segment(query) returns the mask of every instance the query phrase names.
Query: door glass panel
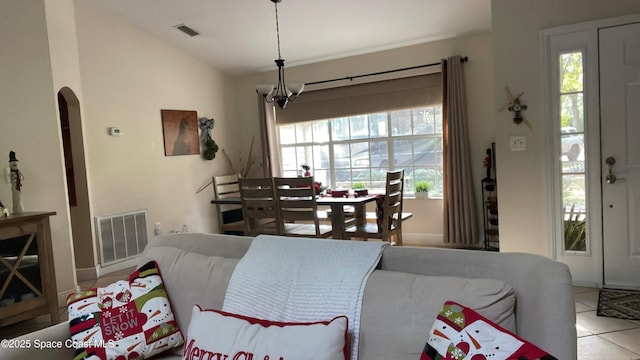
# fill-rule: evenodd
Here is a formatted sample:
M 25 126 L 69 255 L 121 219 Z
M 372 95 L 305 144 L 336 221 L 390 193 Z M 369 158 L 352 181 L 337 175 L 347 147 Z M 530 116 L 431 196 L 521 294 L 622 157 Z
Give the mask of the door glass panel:
M 586 195 L 584 191 L 586 185 L 585 180 L 585 175 L 565 175 L 563 178 L 563 195 L 564 217 L 564 242 L 566 251 L 577 251 L 581 252 L 586 251 Z
M 577 165 L 584 173 L 584 134 L 573 132 L 575 133 L 561 133 L 561 146 L 563 165 L 563 172 L 574 172 Z M 569 167 L 565 169 L 565 165 L 574 166 L 573 170 Z
M 585 177 L 584 173 L 579 175 L 564 175 L 562 184 L 563 194 L 563 204 L 565 211 L 569 212 L 572 207 L 577 211 L 586 213 L 586 195 L 584 191 L 585 185 Z
M 584 88 L 583 51 L 576 51 L 559 55 L 560 84 L 559 99 L 560 109 L 559 120 L 560 151 L 562 194 L 562 215 L 564 242 L 564 250 L 568 252 L 586 252 L 588 246 L 587 225 L 586 176 L 585 161 L 585 143 Z
M 584 132 L 584 118 L 583 93 L 570 93 L 568 94 L 561 95 L 561 119 L 563 132 L 569 133 L 572 132 Z
M 583 75 L 583 55 L 581 51 L 565 53 L 560 55 L 560 79 L 561 93 L 579 92 L 583 91 L 584 76 Z

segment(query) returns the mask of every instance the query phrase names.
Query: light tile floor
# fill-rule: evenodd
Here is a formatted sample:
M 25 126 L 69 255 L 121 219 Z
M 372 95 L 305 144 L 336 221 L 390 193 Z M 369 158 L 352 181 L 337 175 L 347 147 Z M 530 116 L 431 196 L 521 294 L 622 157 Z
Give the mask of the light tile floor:
M 596 316 L 596 311 L 598 300 L 598 289 L 579 287 L 574 287 L 574 293 L 577 323 L 578 360 L 606 359 L 627 360 L 640 360 L 640 321 L 632 321 Z M 0 339 L 10 338 L 49 326 L 49 316 L 45 315 L 31 320 L 0 328 Z M 111 284 L 112 282 L 126 278 L 133 269 L 127 269 L 104 276 L 95 281 L 88 281 L 80 282 L 81 289 Z M 61 321 L 66 321 L 68 317 L 65 307 L 60 308 Z
M 596 311 L 599 293 L 598 289 L 578 287 L 574 287 L 574 296 L 576 307 L 578 346 L 578 360 L 606 359 L 627 360 L 640 360 L 640 321 L 633 321 L 597 316 Z

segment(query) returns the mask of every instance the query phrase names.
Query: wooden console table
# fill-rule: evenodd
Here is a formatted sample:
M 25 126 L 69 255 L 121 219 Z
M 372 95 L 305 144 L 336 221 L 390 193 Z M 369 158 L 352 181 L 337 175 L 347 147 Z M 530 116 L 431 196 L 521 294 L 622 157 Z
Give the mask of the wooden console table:
M 27 212 L 22 214 L 5 217 L 0 217 L 0 327 L 49 313 L 53 324 L 60 320 L 57 297 L 57 290 L 53 258 L 49 217 L 55 215 L 55 212 Z

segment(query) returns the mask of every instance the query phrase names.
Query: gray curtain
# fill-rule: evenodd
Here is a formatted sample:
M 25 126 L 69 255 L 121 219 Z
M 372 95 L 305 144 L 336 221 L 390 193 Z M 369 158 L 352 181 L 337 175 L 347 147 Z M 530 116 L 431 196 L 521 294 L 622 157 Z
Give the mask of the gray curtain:
M 266 177 L 279 176 L 281 175 L 279 158 L 279 152 L 275 119 L 274 107 L 273 103 L 267 103 L 262 95 L 257 94 L 258 102 L 258 111 L 261 134 L 262 153 L 263 175 Z
M 465 245 L 475 244 L 477 240 L 477 222 L 474 191 L 474 183 L 471 164 L 467 117 L 464 75 L 460 56 L 454 56 L 442 61 L 443 86 L 443 119 L 444 185 L 444 242 Z

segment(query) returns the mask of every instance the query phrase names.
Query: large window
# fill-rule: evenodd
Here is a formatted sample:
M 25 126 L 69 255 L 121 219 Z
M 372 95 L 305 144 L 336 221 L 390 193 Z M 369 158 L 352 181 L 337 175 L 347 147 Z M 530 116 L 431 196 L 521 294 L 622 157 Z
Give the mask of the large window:
M 586 221 L 587 215 L 586 192 L 585 150 L 584 89 L 583 51 L 577 51 L 559 54 L 559 84 L 560 126 L 561 169 L 562 195 L 564 230 L 564 251 L 572 251 L 585 252 L 587 247 Z
M 340 188 L 349 188 L 362 184 L 368 188 L 383 188 L 387 170 L 398 169 L 405 169 L 405 194 L 410 195 L 414 194 L 414 185 L 416 181 L 424 180 L 432 183 L 430 196 L 442 196 L 442 107 L 437 105 L 395 111 L 383 112 L 282 125 L 278 126 L 283 176 L 299 176 L 303 165 L 308 165 L 315 179 L 333 189 Z

